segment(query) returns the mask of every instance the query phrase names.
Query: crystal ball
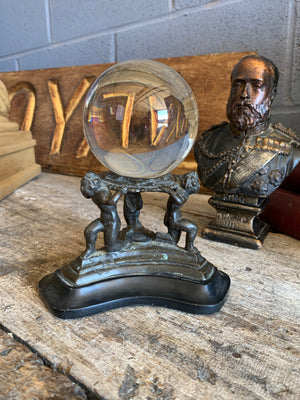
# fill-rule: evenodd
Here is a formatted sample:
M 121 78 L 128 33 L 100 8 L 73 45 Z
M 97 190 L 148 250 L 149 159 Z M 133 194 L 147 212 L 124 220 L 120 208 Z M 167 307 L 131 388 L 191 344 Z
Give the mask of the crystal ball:
M 158 177 L 169 172 L 181 163 L 188 154 L 196 138 L 198 126 L 198 109 L 196 101 L 191 89 L 184 79 L 173 69 L 159 62 L 148 60 L 133 60 L 119 63 L 106 70 L 93 84 L 88 93 L 84 108 L 83 126 L 86 139 L 91 150 L 98 160 L 111 171 L 119 175 L 138 178 L 149 178 Z

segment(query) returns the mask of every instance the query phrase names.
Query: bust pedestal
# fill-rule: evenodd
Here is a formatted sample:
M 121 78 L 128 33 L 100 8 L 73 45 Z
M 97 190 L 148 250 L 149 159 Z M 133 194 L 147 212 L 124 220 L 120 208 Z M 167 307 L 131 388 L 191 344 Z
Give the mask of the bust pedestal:
M 264 239 L 268 232 L 268 225 L 259 218 L 260 213 L 261 214 L 268 202 L 268 199 L 251 198 L 240 196 L 234 196 L 218 195 L 216 194 L 209 199 L 209 203 L 217 210 L 217 218 L 209 224 L 203 231 L 203 237 L 207 239 L 252 249 L 256 249 L 261 248 Z

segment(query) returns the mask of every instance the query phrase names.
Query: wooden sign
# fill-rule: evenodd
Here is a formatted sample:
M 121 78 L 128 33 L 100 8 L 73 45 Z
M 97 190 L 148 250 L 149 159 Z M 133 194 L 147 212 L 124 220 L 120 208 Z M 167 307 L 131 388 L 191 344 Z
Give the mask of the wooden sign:
M 12 103 L 10 116 L 11 120 L 19 123 L 24 131 L 31 130 L 37 144 L 35 148 L 36 161 L 42 166 L 43 170 L 82 176 L 88 169 L 97 172 L 106 170 L 96 159 L 90 151 L 83 134 L 82 123 L 82 113 L 85 99 L 88 89 L 97 77 L 113 64 L 92 65 L 28 71 L 0 73 L 0 78 L 8 89 Z M 246 52 L 160 59 L 156 60 L 168 65 L 181 74 L 191 87 L 195 95 L 199 109 L 199 133 L 213 125 L 226 119 L 226 105 L 230 88 L 230 75 L 233 67 L 238 60 L 244 56 L 253 53 Z M 196 164 L 191 153 L 187 159 L 177 168 L 177 172 L 196 169 Z

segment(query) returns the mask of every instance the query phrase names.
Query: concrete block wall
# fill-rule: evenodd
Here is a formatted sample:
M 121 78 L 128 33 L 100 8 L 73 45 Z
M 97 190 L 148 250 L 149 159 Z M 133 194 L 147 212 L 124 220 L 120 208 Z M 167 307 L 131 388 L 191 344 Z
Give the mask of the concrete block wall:
M 129 0 L 0 0 L 0 71 L 23 70 L 120 61 L 137 58 L 159 58 L 253 50 L 273 60 L 279 68 L 281 75 L 278 92 L 272 111 L 273 117 L 300 134 L 300 0 Z

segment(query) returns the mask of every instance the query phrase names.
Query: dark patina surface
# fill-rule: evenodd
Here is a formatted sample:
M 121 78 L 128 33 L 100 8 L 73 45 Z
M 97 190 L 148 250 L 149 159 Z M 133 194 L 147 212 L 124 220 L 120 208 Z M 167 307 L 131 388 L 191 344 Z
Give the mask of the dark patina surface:
M 90 198 L 99 208 L 101 216 L 89 224 L 85 230 L 86 249 L 76 260 L 42 279 L 39 286 L 42 298 L 53 313 L 62 318 L 75 318 L 121 306 L 133 304 L 152 304 L 169 307 L 194 313 L 208 314 L 219 310 L 223 304 L 230 285 L 230 278 L 205 259 L 194 245 L 198 226 L 191 221 L 182 217 L 181 208 L 190 195 L 199 191 L 199 183 L 196 172 L 192 172 L 180 176 L 169 174 L 159 178 L 145 179 L 121 177 L 110 172 L 99 175 L 89 171 L 81 181 L 81 191 L 86 198 Z M 164 222 L 168 232 L 155 232 L 148 229 L 141 224 L 139 217 L 143 204 L 141 193 L 146 191 L 153 192 L 163 192 L 169 194 Z M 116 203 L 124 195 L 123 213 L 127 225 L 122 231 Z M 104 247 L 97 249 L 96 244 L 97 237 L 101 232 L 104 236 Z M 179 247 L 178 243 L 183 232 L 185 232 L 185 248 Z
M 195 145 L 195 155 L 198 165 L 198 173 L 202 185 L 214 191 L 215 195 L 210 199 L 210 204 L 216 209 L 218 214 L 216 220 L 209 224 L 202 234 L 205 238 L 251 248 L 258 248 L 262 246 L 262 242 L 268 231 L 268 226 L 260 220 L 259 215 L 263 210 L 272 192 L 281 185 L 284 180 L 296 166 L 300 159 L 300 140 L 292 130 L 286 128 L 280 123 L 272 123 L 270 119 L 270 108 L 276 93 L 279 74 L 276 66 L 269 60 L 263 57 L 251 55 L 240 60 L 233 69 L 231 79 L 231 91 L 227 106 L 227 116 L 229 121 L 212 127 L 199 138 Z

